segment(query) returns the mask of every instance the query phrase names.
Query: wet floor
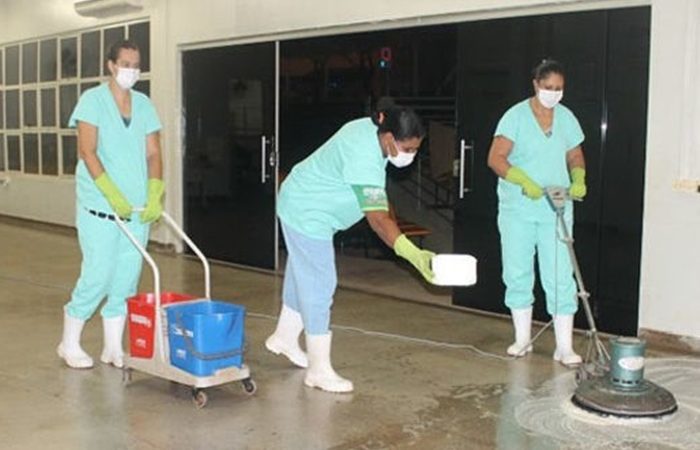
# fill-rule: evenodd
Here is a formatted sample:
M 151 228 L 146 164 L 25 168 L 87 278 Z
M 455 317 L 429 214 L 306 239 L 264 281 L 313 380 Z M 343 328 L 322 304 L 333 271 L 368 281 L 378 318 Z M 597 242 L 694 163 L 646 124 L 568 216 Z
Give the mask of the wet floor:
M 275 326 L 271 318 L 279 309 L 280 278 L 272 275 L 214 265 L 212 275 L 213 298 L 245 305 L 249 312 L 246 328 L 247 353 L 245 357 L 259 390 L 251 397 L 236 383 L 210 389 L 208 406 L 197 411 L 187 388 L 136 372 L 129 384 L 123 383 L 121 371 L 99 364 L 92 370 L 78 371 L 65 368 L 54 352 L 61 333 L 62 308 L 78 275 L 80 259 L 76 238 L 64 230 L 0 221 L 0 337 L 6 355 L 0 368 L 0 432 L 3 448 L 30 449 L 47 447 L 59 449 L 374 449 L 397 448 L 436 449 L 494 448 L 515 449 L 581 448 L 580 436 L 552 431 L 524 419 L 553 406 L 551 402 L 522 416 L 524 408 L 553 397 L 552 380 L 571 380 L 571 372 L 551 361 L 554 340 L 548 331 L 535 346 L 535 353 L 517 362 L 482 356 L 470 350 L 443 347 L 420 341 L 365 334 L 353 328 L 357 328 L 435 341 L 474 345 L 483 351 L 501 354 L 512 338 L 509 321 L 343 289 L 336 294 L 332 323 L 344 326 L 334 331 L 333 359 L 336 370 L 355 383 L 355 393 L 346 395 L 329 394 L 303 387 L 303 371 L 264 350 L 263 341 Z M 167 290 L 197 294 L 202 292 L 201 270 L 196 260 L 159 254 L 157 258 Z M 603 448 L 654 448 L 643 434 L 636 441 L 633 432 L 622 442 L 599 432 L 594 445 Z M 96 317 L 86 326 L 84 348 L 97 360 L 101 347 L 101 325 Z M 141 290 L 150 290 L 150 278 L 145 270 Z M 564 381 L 557 393 L 573 388 Z M 671 442 L 667 448 L 682 448 Z

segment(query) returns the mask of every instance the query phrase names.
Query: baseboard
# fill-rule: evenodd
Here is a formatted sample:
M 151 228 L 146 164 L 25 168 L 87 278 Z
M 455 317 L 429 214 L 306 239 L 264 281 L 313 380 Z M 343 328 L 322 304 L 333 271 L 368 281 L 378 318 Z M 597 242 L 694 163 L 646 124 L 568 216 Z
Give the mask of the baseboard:
M 0 214 L 0 223 L 23 228 L 27 228 L 40 231 L 46 231 L 59 234 L 77 236 L 76 230 L 74 226 L 70 226 L 45 222 L 32 219 L 24 218 L 2 214 Z
M 69 226 L 44 222 L 31 219 L 21 218 L 0 214 L 0 222 L 8 225 L 35 230 L 76 237 L 77 239 L 77 229 L 73 226 Z M 149 240 L 148 245 L 148 250 L 160 253 L 177 253 L 174 244 L 167 244 Z
M 700 356 L 700 339 L 686 336 L 682 336 L 643 328 L 640 328 L 639 336 L 643 338 L 647 341 L 648 347 L 659 350 Z

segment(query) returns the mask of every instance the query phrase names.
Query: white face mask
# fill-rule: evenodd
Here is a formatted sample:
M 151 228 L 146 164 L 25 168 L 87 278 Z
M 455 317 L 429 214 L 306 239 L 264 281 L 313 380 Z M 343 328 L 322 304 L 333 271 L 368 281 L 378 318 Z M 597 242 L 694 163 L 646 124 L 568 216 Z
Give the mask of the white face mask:
M 417 152 L 402 152 L 394 142 L 394 146 L 397 152 L 396 157 L 389 154 L 387 158 L 391 164 L 398 168 L 402 168 L 407 166 L 412 163 Z
M 117 70 L 117 74 L 115 80 L 121 89 L 126 90 L 131 89 L 134 85 L 139 79 L 140 74 L 140 70 L 138 69 L 119 67 Z
M 540 102 L 544 107 L 549 109 L 553 108 L 560 102 L 563 97 L 563 90 L 557 90 L 559 91 L 551 90 L 539 89 L 537 97 Z

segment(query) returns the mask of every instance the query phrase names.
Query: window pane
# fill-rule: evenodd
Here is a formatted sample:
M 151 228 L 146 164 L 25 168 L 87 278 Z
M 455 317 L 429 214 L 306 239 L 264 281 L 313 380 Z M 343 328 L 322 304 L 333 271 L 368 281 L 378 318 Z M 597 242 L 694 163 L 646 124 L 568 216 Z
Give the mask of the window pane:
M 0 133 L 0 172 L 5 171 L 5 146 L 4 135 Z
M 35 42 L 22 44 L 22 83 L 33 83 L 37 81 L 38 44 Z
M 45 127 L 51 127 L 56 126 L 56 88 L 49 88 L 47 89 L 42 89 L 41 94 L 41 125 Z
M 77 85 L 64 85 L 60 87 L 60 128 L 68 128 L 68 121 L 77 102 Z
M 19 84 L 19 46 L 15 46 L 9 47 L 6 48 L 5 57 L 6 58 L 5 65 L 5 85 L 15 85 Z
M 20 143 L 19 136 L 7 136 L 7 143 L 8 165 L 8 170 L 20 171 L 21 169 L 20 147 Z
M 149 22 L 145 22 L 129 26 L 129 39 L 133 40 L 138 45 L 140 52 L 140 68 L 142 72 L 150 72 L 150 41 L 149 37 L 150 31 L 150 26 Z
M 77 162 L 77 138 L 73 135 L 68 136 L 62 136 L 62 160 L 63 174 L 75 174 L 75 170 Z
M 57 74 L 57 39 L 49 39 L 41 42 L 40 49 L 40 81 L 52 81 L 56 80 Z
M 58 161 L 57 134 L 41 134 L 42 159 L 41 157 L 42 174 L 49 175 L 58 175 Z
M 142 81 L 138 81 L 134 86 L 134 89 L 145 94 L 150 97 L 150 80 L 140 80 Z
M 124 27 L 115 27 L 115 28 L 104 29 L 103 48 L 103 58 L 104 63 L 102 65 L 103 70 L 103 74 L 109 74 L 106 62 L 108 55 L 110 49 L 113 44 L 124 39 L 125 37 L 125 31 Z
M 39 164 L 38 141 L 38 134 L 24 134 L 23 138 L 24 144 L 24 173 L 39 174 Z
M 19 102 L 19 90 L 9 90 L 5 92 L 6 112 L 6 129 L 20 129 Z
M 81 77 L 93 77 L 99 75 L 100 61 L 100 31 L 92 31 L 94 32 L 83 33 L 81 36 Z
M 72 78 L 77 76 L 77 37 L 62 39 L 61 42 L 61 78 Z
M 86 83 L 81 83 L 80 88 L 80 93 L 82 96 L 82 93 L 86 91 L 86 90 L 99 85 L 101 83 L 97 82 L 88 82 Z
M 25 127 L 33 127 L 37 126 L 37 104 L 36 91 L 33 90 L 29 91 L 23 91 L 23 113 L 24 119 L 23 123 Z
M 0 91 L 0 129 L 1 131 L 4 127 L 4 91 Z

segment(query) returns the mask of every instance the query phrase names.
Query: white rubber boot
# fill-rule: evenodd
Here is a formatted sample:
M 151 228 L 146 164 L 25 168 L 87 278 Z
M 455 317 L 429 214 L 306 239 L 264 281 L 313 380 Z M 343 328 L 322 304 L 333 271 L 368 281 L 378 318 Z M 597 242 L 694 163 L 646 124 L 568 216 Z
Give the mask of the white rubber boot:
M 72 317 L 64 312 L 64 324 L 62 340 L 57 349 L 58 356 L 62 358 L 69 367 L 79 369 L 93 368 L 93 359 L 80 347 L 80 339 L 83 328 L 86 322 Z
M 304 382 L 306 386 L 315 387 L 328 392 L 341 393 L 353 392 L 353 383 L 349 380 L 340 377 L 332 368 L 330 358 L 332 333 L 322 335 L 306 335 L 306 339 L 309 363 Z
M 553 360 L 560 362 L 566 366 L 579 365 L 582 361 L 581 356 L 574 352 L 572 345 L 573 325 L 573 315 L 554 315 L 554 326 L 556 342 L 556 349 L 553 355 Z
M 529 345 L 531 338 L 532 307 L 528 308 L 520 309 L 512 309 L 511 312 L 515 333 L 515 342 L 507 348 L 507 354 L 509 355 L 518 357 L 523 356 L 532 351 L 532 345 Z
M 126 316 L 118 316 L 111 318 L 103 318 L 103 325 L 104 345 L 102 354 L 100 359 L 103 363 L 113 365 L 114 367 L 121 368 L 123 367 L 123 360 L 124 354 L 122 344 L 122 339 Z
M 268 337 L 265 343 L 266 348 L 273 353 L 278 355 L 282 354 L 298 367 L 304 368 L 308 368 L 308 359 L 306 354 L 299 345 L 299 337 L 304 328 L 301 314 L 283 304 L 278 321 L 276 329 L 273 334 Z

